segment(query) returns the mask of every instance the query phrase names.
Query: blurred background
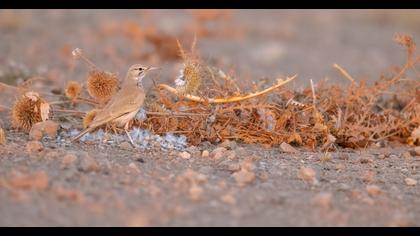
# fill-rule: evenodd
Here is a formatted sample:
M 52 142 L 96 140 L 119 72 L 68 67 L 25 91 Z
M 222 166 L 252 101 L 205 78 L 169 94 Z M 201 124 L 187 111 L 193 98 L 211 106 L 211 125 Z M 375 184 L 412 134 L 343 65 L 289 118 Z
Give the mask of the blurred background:
M 205 62 L 219 67 L 242 81 L 258 81 L 265 78 L 272 79 L 282 76 L 299 74 L 299 79 L 293 86 L 307 86 L 309 78 L 317 81 L 325 79 L 344 81 L 332 67 L 332 63 L 338 63 L 357 79 L 377 79 L 390 66 L 394 64 L 401 65 L 405 60 L 405 51 L 391 40 L 396 33 L 402 32 L 413 36 L 415 40 L 420 38 L 420 10 L 414 10 L 0 10 L 0 81 L 12 84 L 36 75 L 46 77 L 50 83 L 61 89 L 68 80 L 83 80 L 88 68 L 80 62 L 76 63 L 72 58 L 71 51 L 78 46 L 99 68 L 112 72 L 118 73 L 121 79 L 131 64 L 140 63 L 160 66 L 164 68 L 159 75 L 161 80 L 172 82 L 176 77 L 182 61 L 179 57 L 176 39 L 180 41 L 185 50 L 189 50 L 195 34 L 197 37 L 196 51 Z

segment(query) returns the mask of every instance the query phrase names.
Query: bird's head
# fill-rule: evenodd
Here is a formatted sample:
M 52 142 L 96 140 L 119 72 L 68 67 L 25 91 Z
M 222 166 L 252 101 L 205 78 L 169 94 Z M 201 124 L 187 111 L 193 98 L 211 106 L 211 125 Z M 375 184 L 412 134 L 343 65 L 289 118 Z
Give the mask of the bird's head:
M 151 70 L 160 69 L 155 67 L 150 67 L 139 64 L 134 64 L 136 65 L 133 65 L 129 68 L 127 76 L 128 78 L 133 79 L 139 82 L 142 80 L 147 73 L 147 72 Z

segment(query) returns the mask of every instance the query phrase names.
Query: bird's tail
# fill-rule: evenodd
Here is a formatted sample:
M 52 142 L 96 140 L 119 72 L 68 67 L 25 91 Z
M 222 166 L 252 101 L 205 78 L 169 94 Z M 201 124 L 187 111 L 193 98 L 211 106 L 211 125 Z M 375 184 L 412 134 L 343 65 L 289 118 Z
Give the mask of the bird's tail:
M 93 130 L 94 129 L 90 127 L 88 128 L 87 128 L 79 133 L 78 135 L 71 139 L 71 142 L 77 141 L 79 139 L 84 135 L 89 132 Z

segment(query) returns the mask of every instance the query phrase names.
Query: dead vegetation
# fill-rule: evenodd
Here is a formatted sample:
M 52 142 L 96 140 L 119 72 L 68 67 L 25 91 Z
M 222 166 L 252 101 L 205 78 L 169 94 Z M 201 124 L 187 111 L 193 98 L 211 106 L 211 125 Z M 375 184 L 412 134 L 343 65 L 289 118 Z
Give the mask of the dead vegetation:
M 407 49 L 407 62 L 390 77 L 382 77 L 371 86 L 362 81 L 358 83 L 340 66 L 334 66 L 352 83 L 348 86 L 328 85 L 323 82 L 315 86 L 313 84 L 303 91 L 294 91 L 284 88 L 276 89 L 296 77 L 290 78 L 260 92 L 246 95 L 239 88 L 232 79 L 219 70 L 215 72 L 193 56 L 183 53 L 184 69 L 178 81 L 176 89 L 164 84 L 159 85 L 159 97 L 161 105 L 157 111 L 161 111 L 161 107 L 173 112 L 188 112 L 195 115 L 183 116 L 161 116 L 149 115 L 146 121 L 139 125 L 156 133 L 184 133 L 191 144 L 198 144 L 204 141 L 217 142 L 233 139 L 246 143 L 254 143 L 276 145 L 285 142 L 312 148 L 319 147 L 326 149 L 337 146 L 356 148 L 364 148 L 371 144 L 386 140 L 417 145 L 419 139 L 413 136 L 414 130 L 419 127 L 420 95 L 418 79 L 411 80 L 404 77 L 408 70 L 415 67 L 420 57 L 416 55 L 416 47 L 411 37 L 404 35 L 396 35 L 395 40 Z M 208 68 L 208 75 L 202 72 L 203 68 Z M 200 84 L 205 84 L 204 89 L 200 89 Z M 215 78 L 217 73 L 219 81 Z
M 412 38 L 406 35 L 396 35 L 395 41 L 406 48 L 407 54 L 407 61 L 388 76 L 383 76 L 373 84 L 368 84 L 363 81 L 358 81 L 339 65 L 333 65 L 345 80 L 351 81 L 348 86 L 328 85 L 325 81 L 315 84 L 311 82 L 308 87 L 302 91 L 294 91 L 283 86 L 297 77 L 297 75 L 281 79 L 268 88 L 257 87 L 258 91 L 252 93 L 244 91 L 237 85 L 234 78 L 217 68 L 208 65 L 200 59 L 195 49 L 195 39 L 192 45 L 190 52 L 186 52 L 177 41 L 178 54 L 183 61 L 183 67 L 173 86 L 166 84 L 156 84 L 154 88 L 158 94 L 153 101 L 146 101 L 147 118 L 141 121 L 135 120 L 132 125 L 148 129 L 156 134 L 173 133 L 186 135 L 190 144 L 196 145 L 207 140 L 214 143 L 230 140 L 235 140 L 245 143 L 253 143 L 271 146 L 286 143 L 313 149 L 317 147 L 327 151 L 337 146 L 355 148 L 361 148 L 387 141 L 392 141 L 414 145 L 419 145 L 419 129 L 420 95 L 418 73 L 415 68 L 420 59 L 416 51 L 416 45 Z M 72 104 L 85 103 L 94 107 L 86 115 L 83 122 L 84 127 L 92 120 L 96 112 L 118 89 L 119 81 L 113 74 L 99 69 L 77 49 L 72 52 L 75 58 L 84 60 L 90 68 L 86 82 L 86 88 L 74 81 L 69 82 L 65 90 L 67 102 Z M 34 123 L 42 121 L 40 104 L 44 101 L 38 95 L 36 100 L 23 96 L 12 108 L 12 125 L 28 131 Z M 66 101 L 61 101 L 63 107 L 54 110 L 80 116 L 86 113 L 70 109 Z M 153 33 L 145 34 L 137 33 L 134 38 L 152 37 Z M 406 74 L 411 68 L 415 72 L 414 79 L 410 79 Z M 83 88 L 87 90 L 90 98 L 83 97 Z

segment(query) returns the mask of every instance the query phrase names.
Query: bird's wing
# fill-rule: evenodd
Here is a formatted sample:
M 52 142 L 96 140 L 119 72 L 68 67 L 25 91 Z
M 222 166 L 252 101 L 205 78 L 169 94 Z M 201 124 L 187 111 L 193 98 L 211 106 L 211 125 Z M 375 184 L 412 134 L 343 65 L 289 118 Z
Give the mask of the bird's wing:
M 100 126 L 121 116 L 139 109 L 143 104 L 145 98 L 145 94 L 142 90 L 140 93 L 139 88 L 131 88 L 124 90 L 120 90 L 101 111 L 97 114 L 92 122 L 89 126 Z

